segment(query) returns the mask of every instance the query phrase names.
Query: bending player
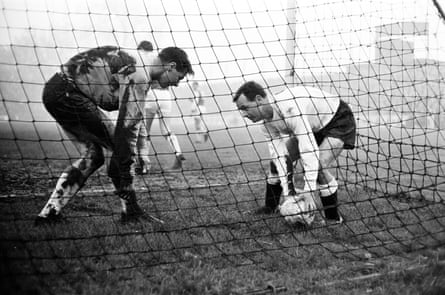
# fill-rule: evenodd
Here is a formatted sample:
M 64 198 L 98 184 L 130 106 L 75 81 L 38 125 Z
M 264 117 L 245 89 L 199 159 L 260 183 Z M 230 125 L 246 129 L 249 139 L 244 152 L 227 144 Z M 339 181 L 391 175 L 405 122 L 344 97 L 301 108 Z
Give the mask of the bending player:
M 147 174 L 152 166 L 149 157 L 149 150 L 151 145 L 150 134 L 152 125 L 155 117 L 158 116 L 162 136 L 167 140 L 174 151 L 175 155 L 175 161 L 171 168 L 172 169 L 182 169 L 182 162 L 185 158 L 182 153 L 177 137 L 170 127 L 170 115 L 174 98 L 169 88 L 162 88 L 155 80 L 151 85 L 151 90 L 147 94 L 144 114 L 145 120 L 143 125 L 142 123 L 138 134 L 137 147 L 137 157 L 135 165 L 135 172 L 138 174 Z M 138 46 L 138 51 L 141 56 L 144 63 L 149 67 L 153 60 L 156 56 L 153 52 L 152 44 L 148 41 L 142 41 Z
M 344 149 L 353 149 L 355 145 L 356 127 L 354 116 L 349 106 L 337 96 L 314 88 L 301 86 L 286 89 L 269 99 L 264 90 L 258 83 L 252 81 L 244 84 L 237 91 L 233 100 L 243 116 L 254 122 L 263 121 L 262 129 L 265 136 L 269 141 L 269 149 L 272 159 L 270 174 L 267 181 L 266 196 L 266 211 L 273 212 L 278 207 L 280 196 L 287 197 L 294 194 L 293 188 L 289 186 L 289 179 L 292 179 L 293 165 L 300 158 L 304 169 L 304 191 L 309 192 L 305 201 L 307 211 L 316 211 L 316 205 L 314 198 L 314 193 L 319 190 L 325 218 L 337 222 L 342 222 L 342 218 L 338 211 L 337 190 L 338 184 L 335 178 L 328 170 L 334 161 Z
M 162 50 L 149 66 L 145 66 L 138 57 L 113 46 L 106 46 L 88 50 L 76 55 L 63 65 L 60 72 L 55 74 L 45 85 L 43 93 L 43 103 L 48 111 L 68 134 L 80 143 L 86 150 L 83 155 L 62 173 L 50 198 L 37 217 L 36 224 L 57 220 L 61 215 L 62 209 L 85 183 L 89 176 L 104 164 L 104 147 L 112 152 L 108 173 L 115 187 L 122 204 L 122 220 L 136 219 L 145 214 L 137 202 L 133 184 L 132 164 L 136 145 L 137 133 L 143 120 L 143 112 L 147 92 L 152 82 L 157 81 L 161 88 L 175 86 L 188 74 L 194 74 L 187 55 L 181 48 L 169 47 Z M 118 111 L 118 116 L 116 120 L 111 119 L 105 111 Z

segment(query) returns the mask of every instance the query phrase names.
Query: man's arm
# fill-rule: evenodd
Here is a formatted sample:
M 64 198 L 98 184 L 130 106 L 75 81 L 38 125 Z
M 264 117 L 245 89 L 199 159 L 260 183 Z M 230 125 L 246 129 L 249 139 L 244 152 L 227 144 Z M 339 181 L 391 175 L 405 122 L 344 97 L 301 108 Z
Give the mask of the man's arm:
M 289 195 L 289 190 L 288 175 L 293 172 L 288 170 L 288 166 L 287 162 L 288 154 L 286 145 L 284 139 L 279 138 L 275 139 L 271 139 L 268 145 L 269 147 L 269 152 L 273 162 L 275 164 L 278 174 L 270 176 L 279 178 L 273 182 L 277 183 L 280 182 L 283 189 L 283 195 Z
M 307 194 L 298 193 L 297 198 L 303 198 L 305 201 L 307 211 L 314 213 L 317 208 L 315 201 L 316 180 L 317 180 L 319 164 L 319 150 L 316 142 L 315 137 L 305 116 L 300 114 L 301 115 L 294 115 L 286 120 L 287 126 L 293 130 L 293 134 L 296 138 L 298 142 L 298 148 L 304 171 L 304 183 L 305 183 L 303 192 L 310 192 Z M 283 164 L 282 167 L 286 167 Z
M 303 114 L 292 119 L 292 128 L 295 135 L 298 141 L 298 146 L 301 160 L 304 171 L 304 191 L 315 191 L 319 167 L 319 149 L 316 140 L 309 123 L 307 119 Z
M 282 138 L 280 133 L 274 126 L 262 125 L 261 129 L 264 136 L 267 141 L 270 158 L 272 163 L 273 163 L 270 167 L 268 178 L 268 183 L 273 185 L 281 183 L 283 190 L 283 195 L 289 195 L 289 190 L 288 180 L 287 176 L 293 171 L 292 170 L 288 171 L 289 167 L 287 159 L 288 159 L 288 153 L 286 145 L 286 138 Z
M 113 158 L 118 166 L 121 186 L 130 185 L 132 182 L 133 177 L 131 174 L 130 169 L 133 159 L 138 134 L 139 124 L 142 123 L 145 97 L 148 87 L 148 82 L 144 75 L 137 72 L 120 78 L 119 104 L 119 111 L 116 125 Z

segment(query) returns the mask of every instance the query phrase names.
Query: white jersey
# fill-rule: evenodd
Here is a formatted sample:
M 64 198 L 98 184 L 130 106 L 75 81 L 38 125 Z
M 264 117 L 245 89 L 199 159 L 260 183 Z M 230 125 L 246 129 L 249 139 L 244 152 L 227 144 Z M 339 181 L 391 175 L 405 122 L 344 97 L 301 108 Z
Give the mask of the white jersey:
M 312 87 L 298 86 L 299 87 L 289 88 L 274 96 L 275 104 L 272 104 L 273 111 L 273 115 L 272 119 L 263 122 L 262 130 L 265 136 L 272 141 L 269 148 L 272 158 L 279 161 L 277 166 L 282 184 L 286 184 L 285 175 L 286 167 L 283 161 L 288 152 L 286 148 L 285 141 L 291 136 L 295 136 L 298 140 L 298 147 L 305 173 L 305 190 L 315 190 L 318 173 L 319 163 L 319 149 L 313 133 L 319 131 L 329 123 L 334 116 L 339 106 L 340 102 L 339 97 Z

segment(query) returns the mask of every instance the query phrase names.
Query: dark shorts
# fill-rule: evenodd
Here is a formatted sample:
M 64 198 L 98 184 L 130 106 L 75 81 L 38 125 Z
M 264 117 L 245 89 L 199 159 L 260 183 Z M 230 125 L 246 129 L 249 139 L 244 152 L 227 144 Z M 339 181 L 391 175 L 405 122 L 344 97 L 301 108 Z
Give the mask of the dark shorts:
M 319 147 L 325 138 L 330 137 L 341 139 L 344 143 L 343 148 L 346 149 L 352 149 L 355 147 L 356 133 L 356 125 L 354 117 L 349 105 L 340 99 L 340 104 L 338 109 L 336 113 L 329 123 L 323 128 L 317 132 L 314 132 L 314 136 Z M 286 143 L 290 158 L 295 161 L 295 160 L 300 158 L 300 154 L 298 148 L 298 141 L 294 135 Z
M 355 149 L 356 131 L 356 124 L 354 116 L 351 109 L 347 103 L 341 100 L 340 99 L 340 104 L 338 109 L 336 113 L 329 123 L 319 131 L 314 133 L 316 140 L 318 145 L 320 145 L 326 137 L 331 137 L 341 139 L 344 143 L 343 149 Z
M 62 73 L 57 73 L 47 82 L 44 88 L 42 100 L 47 110 L 61 126 L 64 130 L 75 137 L 79 141 L 85 143 L 93 143 L 98 144 L 105 148 L 112 149 L 113 145 L 112 133 L 114 132 L 112 129 L 113 124 L 108 116 L 89 98 L 79 91 L 73 83 L 64 77 Z

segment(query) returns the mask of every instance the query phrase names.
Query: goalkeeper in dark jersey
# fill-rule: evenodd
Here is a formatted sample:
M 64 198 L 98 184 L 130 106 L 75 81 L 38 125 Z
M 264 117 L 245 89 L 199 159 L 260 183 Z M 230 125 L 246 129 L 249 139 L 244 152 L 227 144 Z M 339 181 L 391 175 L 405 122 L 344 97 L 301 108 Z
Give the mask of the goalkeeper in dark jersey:
M 186 75 L 194 73 L 187 55 L 181 48 L 172 47 L 164 48 L 150 64 L 145 64 L 136 52 L 130 53 L 113 46 L 104 46 L 77 54 L 61 67 L 61 71 L 57 73 L 46 83 L 43 93 L 43 103 L 48 111 L 66 132 L 85 147 L 83 155 L 62 173 L 50 198 L 39 214 L 36 220 L 37 224 L 59 219 L 62 209 L 84 184 L 90 175 L 105 163 L 103 148 L 112 151 L 108 173 L 115 187 L 122 204 L 122 221 L 137 219 L 144 214 L 137 202 L 133 184 L 133 172 L 131 168 L 134 156 L 139 125 L 143 123 L 143 118 L 146 94 L 155 79 L 162 88 L 176 86 Z M 118 111 L 118 119 L 113 119 L 107 115 L 106 111 Z

